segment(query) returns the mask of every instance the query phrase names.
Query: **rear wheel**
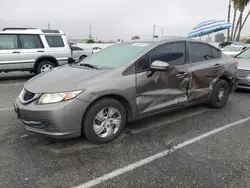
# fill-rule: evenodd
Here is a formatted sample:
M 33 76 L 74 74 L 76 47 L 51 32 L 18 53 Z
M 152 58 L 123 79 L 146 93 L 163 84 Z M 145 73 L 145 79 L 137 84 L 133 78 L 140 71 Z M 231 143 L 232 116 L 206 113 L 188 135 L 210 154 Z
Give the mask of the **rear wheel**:
M 86 55 L 82 55 L 79 59 L 80 61 L 87 57 Z
M 227 81 L 222 79 L 220 79 L 215 83 L 212 94 L 209 101 L 209 106 L 210 106 L 217 109 L 222 108 L 227 102 L 229 97 L 230 91 L 230 87 Z
M 43 72 L 45 72 L 54 68 L 55 66 L 55 64 L 49 61 L 42 61 L 42 63 L 41 61 L 37 67 L 36 72 L 38 74 L 39 74 Z
M 118 101 L 113 99 L 107 98 L 106 99 L 102 99 L 94 103 L 88 110 L 84 119 L 83 126 L 83 133 L 87 138 L 87 139 L 96 144 L 101 144 L 110 142 L 116 139 L 120 135 L 126 124 L 127 115 L 124 106 Z

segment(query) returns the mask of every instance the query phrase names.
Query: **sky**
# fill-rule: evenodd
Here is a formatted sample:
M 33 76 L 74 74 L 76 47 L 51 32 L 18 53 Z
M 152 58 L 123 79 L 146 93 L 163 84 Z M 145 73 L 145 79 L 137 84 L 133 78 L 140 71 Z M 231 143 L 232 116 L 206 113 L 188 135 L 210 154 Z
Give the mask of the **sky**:
M 92 36 L 102 40 L 130 39 L 132 35 L 137 35 L 143 38 L 151 37 L 153 33 L 153 25 L 156 25 L 155 34 L 161 36 L 163 31 L 163 36 L 185 36 L 200 22 L 211 19 L 227 19 L 228 4 L 228 0 L 211 0 L 207 1 L 201 0 L 126 0 L 0 0 L 0 29 L 7 27 L 25 27 L 48 28 L 48 23 L 51 23 L 51 29 L 61 29 L 67 34 L 68 38 L 88 38 L 90 24 L 92 29 Z M 250 17 L 242 34 L 250 37 Z

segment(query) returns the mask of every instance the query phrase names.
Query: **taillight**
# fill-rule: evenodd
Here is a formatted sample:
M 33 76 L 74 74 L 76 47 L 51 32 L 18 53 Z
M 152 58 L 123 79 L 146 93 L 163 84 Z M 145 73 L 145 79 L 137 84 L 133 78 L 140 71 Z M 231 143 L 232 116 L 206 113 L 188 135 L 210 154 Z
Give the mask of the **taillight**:
M 238 61 L 234 61 L 234 64 L 238 66 Z

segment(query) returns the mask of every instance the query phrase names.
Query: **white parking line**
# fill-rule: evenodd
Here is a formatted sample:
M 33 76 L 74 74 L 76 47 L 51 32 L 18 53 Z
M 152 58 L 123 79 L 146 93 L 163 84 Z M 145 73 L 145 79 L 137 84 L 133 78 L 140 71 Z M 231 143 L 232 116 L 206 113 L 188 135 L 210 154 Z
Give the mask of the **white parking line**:
M 13 86 L 20 85 L 24 85 L 24 83 L 14 83 L 10 84 L 0 84 L 0 87 L 7 86 Z
M 4 108 L 0 109 L 0 111 L 4 111 L 13 110 L 13 106 L 12 108 Z
M 198 141 L 225 130 L 237 125 L 244 123 L 250 120 L 250 116 L 248 117 L 240 120 L 223 126 L 219 128 L 213 130 L 199 136 L 191 139 L 179 144 L 168 150 L 165 150 L 152 156 L 148 157 L 137 162 L 133 163 L 121 168 L 104 175 L 98 178 L 92 180 L 76 187 L 74 188 L 89 188 L 104 182 L 105 181 L 112 179 L 118 176 L 133 170 L 137 168 L 147 164 L 172 153 L 177 150 L 194 143 Z

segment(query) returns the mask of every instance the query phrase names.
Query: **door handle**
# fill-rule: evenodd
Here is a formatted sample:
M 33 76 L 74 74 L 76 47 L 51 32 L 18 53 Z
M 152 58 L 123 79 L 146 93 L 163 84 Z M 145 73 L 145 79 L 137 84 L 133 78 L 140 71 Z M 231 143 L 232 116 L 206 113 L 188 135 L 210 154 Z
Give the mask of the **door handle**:
M 36 52 L 45 52 L 43 50 L 39 50 Z
M 177 74 L 176 77 L 178 78 L 182 78 L 186 76 L 187 75 L 189 74 L 186 72 L 181 72 Z
M 14 51 L 11 53 L 21 53 L 18 51 Z

